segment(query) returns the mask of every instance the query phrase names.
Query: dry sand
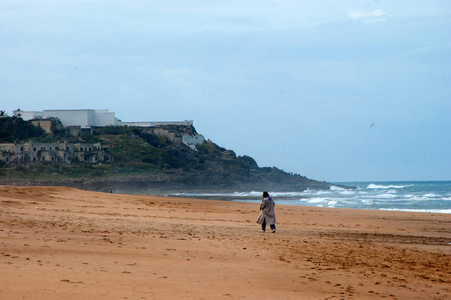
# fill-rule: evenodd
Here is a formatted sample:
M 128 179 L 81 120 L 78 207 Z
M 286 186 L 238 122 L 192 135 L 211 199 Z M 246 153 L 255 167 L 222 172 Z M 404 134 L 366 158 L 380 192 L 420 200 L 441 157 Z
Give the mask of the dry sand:
M 382 299 L 451 299 L 451 215 L 300 207 L 276 205 L 278 233 L 259 233 L 259 226 L 255 221 L 259 213 L 257 204 L 89 192 L 66 187 L 20 187 L 0 186 L 0 299 Z

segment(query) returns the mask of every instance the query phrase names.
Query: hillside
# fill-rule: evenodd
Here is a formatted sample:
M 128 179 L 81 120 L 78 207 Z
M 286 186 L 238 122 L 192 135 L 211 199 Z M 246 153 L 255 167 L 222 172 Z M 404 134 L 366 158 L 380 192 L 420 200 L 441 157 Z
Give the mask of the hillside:
M 62 141 L 81 142 L 99 142 L 104 146 L 109 146 L 114 159 L 113 163 L 105 164 L 86 164 L 74 163 L 70 165 L 47 162 L 14 165 L 14 164 L 5 165 L 0 171 L 0 184 L 69 186 L 88 190 L 110 192 L 108 191 L 142 194 L 152 194 L 168 192 L 189 191 L 230 191 L 272 190 L 285 191 L 296 191 L 309 189 L 329 189 L 332 184 L 312 180 L 297 174 L 290 174 L 275 167 L 259 167 L 256 161 L 248 156 L 237 156 L 234 151 L 223 148 L 210 141 L 206 141 L 201 145 L 197 145 L 197 152 L 187 146 L 171 142 L 167 137 L 150 133 L 144 129 L 137 127 L 108 127 L 96 130 L 92 136 L 76 137 L 67 137 L 63 130 L 54 135 L 46 134 L 29 139 L 36 142 Z M 175 129 L 182 130 L 191 134 L 197 133 L 192 125 L 191 128 Z

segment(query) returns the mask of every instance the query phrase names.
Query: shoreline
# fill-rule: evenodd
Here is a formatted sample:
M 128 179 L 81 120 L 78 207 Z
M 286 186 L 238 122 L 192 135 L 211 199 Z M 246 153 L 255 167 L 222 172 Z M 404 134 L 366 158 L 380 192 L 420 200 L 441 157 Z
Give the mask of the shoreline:
M 0 186 L 0 262 L 2 269 L 0 276 L 0 299 L 90 299 L 166 299 L 170 298 L 209 299 L 237 298 L 246 299 L 449 299 L 451 295 L 451 218 L 450 214 L 419 213 L 280 205 L 276 206 L 277 232 L 260 234 L 259 227 L 255 222 L 259 212 L 256 204 L 239 202 L 93 192 L 64 187 L 34 187 Z

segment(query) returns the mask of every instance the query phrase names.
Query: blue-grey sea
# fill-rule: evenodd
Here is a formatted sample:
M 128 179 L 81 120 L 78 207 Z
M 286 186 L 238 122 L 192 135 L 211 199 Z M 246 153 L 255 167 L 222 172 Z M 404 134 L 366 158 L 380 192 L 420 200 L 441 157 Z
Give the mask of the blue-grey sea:
M 277 204 L 321 207 L 384 210 L 438 213 L 451 213 L 451 181 L 409 181 L 403 182 L 397 181 L 395 182 L 348 182 L 334 183 L 330 190 L 308 190 L 301 192 L 288 192 L 268 191 Z M 197 197 L 201 198 L 256 203 L 260 203 L 262 191 L 243 192 L 210 194 L 182 193 L 173 195 L 183 197 Z M 343 185 L 356 188 L 350 189 L 342 188 Z

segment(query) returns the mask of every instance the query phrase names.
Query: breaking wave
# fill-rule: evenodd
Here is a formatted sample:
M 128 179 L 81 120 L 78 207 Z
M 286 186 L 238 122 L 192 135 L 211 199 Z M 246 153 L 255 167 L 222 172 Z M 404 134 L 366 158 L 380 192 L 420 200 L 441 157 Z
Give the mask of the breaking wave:
M 379 185 L 371 183 L 372 184 L 369 184 L 367 188 L 370 189 L 400 189 L 411 186 L 413 185 Z

